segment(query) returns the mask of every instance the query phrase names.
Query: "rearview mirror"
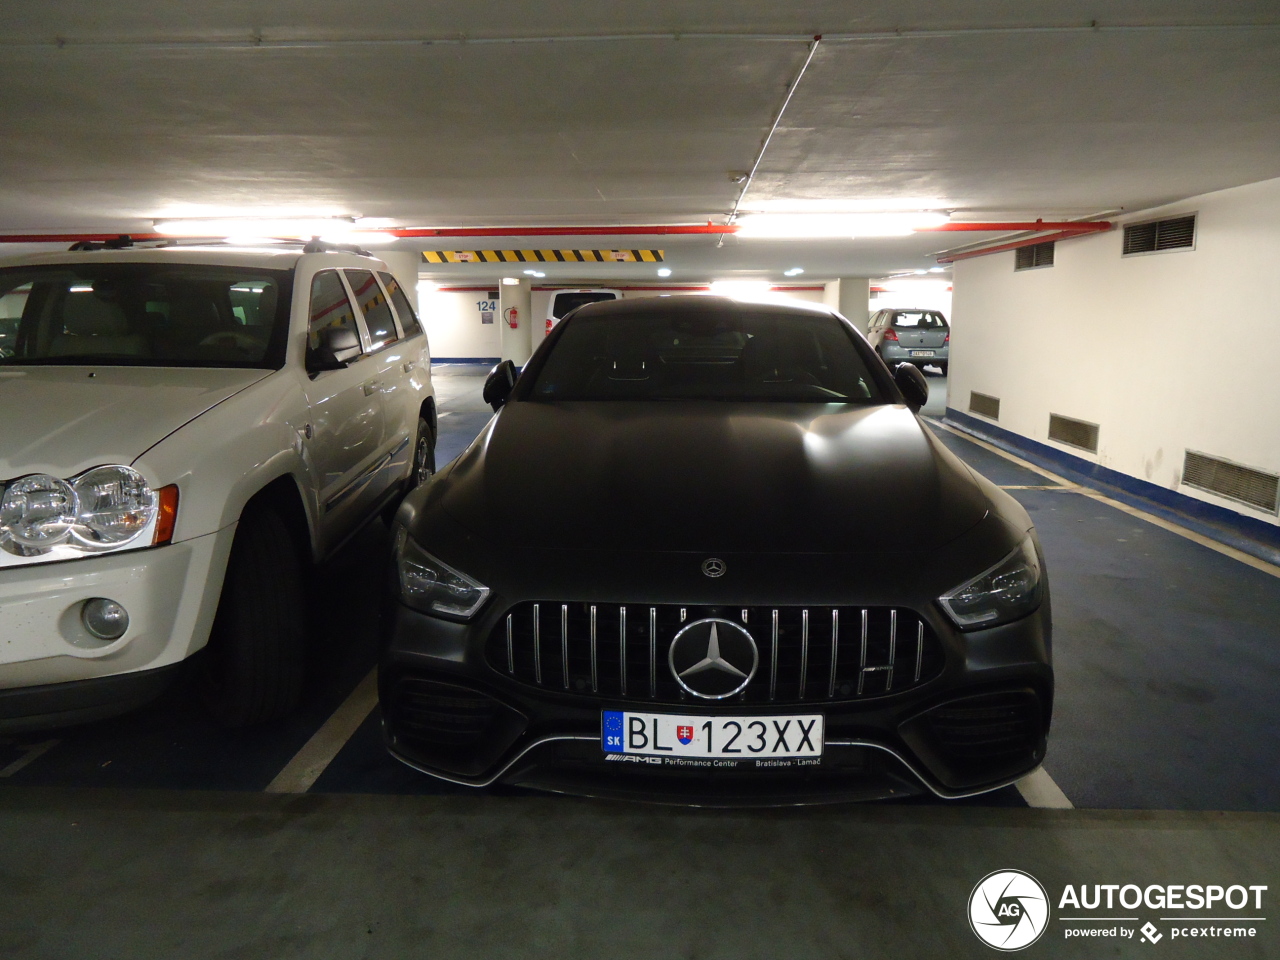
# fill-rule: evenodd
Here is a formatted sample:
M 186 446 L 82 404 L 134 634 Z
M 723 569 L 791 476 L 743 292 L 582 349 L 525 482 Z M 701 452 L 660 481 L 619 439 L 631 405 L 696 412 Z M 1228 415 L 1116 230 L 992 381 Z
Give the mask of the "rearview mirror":
M 483 390 L 483 400 L 490 405 L 495 412 L 499 410 L 509 397 L 515 383 L 516 377 L 515 364 L 510 360 L 506 360 L 494 366 L 486 379 Z
M 899 363 L 894 372 L 894 381 L 901 392 L 907 405 L 917 414 L 926 403 L 929 395 L 929 388 L 924 374 L 915 366 L 909 363 Z
M 344 368 L 361 353 L 361 347 L 356 332 L 349 328 L 339 328 L 331 327 L 320 331 L 320 345 L 308 356 L 307 367 L 314 372 Z

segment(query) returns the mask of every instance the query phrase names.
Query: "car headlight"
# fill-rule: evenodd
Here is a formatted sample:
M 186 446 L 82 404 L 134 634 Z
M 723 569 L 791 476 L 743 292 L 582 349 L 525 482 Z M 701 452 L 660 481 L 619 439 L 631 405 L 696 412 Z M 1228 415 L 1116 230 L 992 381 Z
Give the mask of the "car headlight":
M 116 465 L 93 468 L 75 480 L 73 487 L 79 502 L 77 521 L 70 534 L 79 542 L 92 547 L 123 545 L 137 537 L 154 521 L 158 508 L 158 497 L 139 472 L 129 467 Z
M 30 474 L 0 486 L 0 566 L 30 562 L 45 562 L 98 554 L 132 545 L 143 546 L 170 542 L 177 508 L 176 484 L 154 491 L 139 472 L 124 464 L 96 467 L 68 480 L 44 474 Z
M 1018 547 L 997 564 L 941 597 L 938 602 L 961 630 L 990 627 L 1022 618 L 1036 610 L 1042 599 L 1042 569 L 1029 533 Z
M 8 485 L 0 502 L 0 537 L 29 550 L 40 550 L 58 545 L 69 537 L 79 511 L 78 497 L 71 485 L 64 480 L 44 474 L 33 474 L 19 479 Z
M 464 620 L 473 616 L 484 603 L 490 592 L 489 588 L 427 553 L 409 535 L 403 526 L 397 534 L 395 556 L 401 598 L 404 603 L 421 611 Z

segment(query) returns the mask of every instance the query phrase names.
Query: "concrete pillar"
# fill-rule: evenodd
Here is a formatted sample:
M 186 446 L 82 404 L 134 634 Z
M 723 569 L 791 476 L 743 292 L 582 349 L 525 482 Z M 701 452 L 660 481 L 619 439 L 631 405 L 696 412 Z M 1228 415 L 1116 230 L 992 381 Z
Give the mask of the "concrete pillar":
M 519 367 L 523 366 L 531 355 L 533 340 L 531 336 L 534 320 L 531 309 L 531 281 L 527 278 L 520 278 L 517 284 L 501 283 L 499 287 L 499 321 L 501 325 L 501 359 L 510 359 Z M 509 321 L 509 310 L 515 310 L 517 327 L 512 329 Z
M 371 248 L 369 252 L 389 265 L 392 274 L 397 280 L 413 305 L 417 308 L 419 271 L 422 258 L 420 252 L 411 252 Z
M 866 333 L 870 313 L 869 309 L 870 281 L 866 278 L 839 278 L 825 284 L 823 304 L 836 310 L 854 324 L 861 332 Z

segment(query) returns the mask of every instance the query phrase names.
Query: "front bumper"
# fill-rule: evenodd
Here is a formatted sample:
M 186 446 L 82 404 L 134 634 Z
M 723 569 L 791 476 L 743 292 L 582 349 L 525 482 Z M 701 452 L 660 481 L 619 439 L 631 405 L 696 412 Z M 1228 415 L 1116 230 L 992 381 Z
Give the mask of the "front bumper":
M 941 642 L 946 659 L 938 675 L 908 691 L 859 700 L 815 698 L 804 703 L 723 705 L 712 702 L 665 702 L 534 687 L 495 669 L 484 653 L 490 632 L 507 608 L 498 608 L 472 625 L 432 618 L 396 603 L 388 615 L 389 632 L 379 674 L 385 733 L 390 753 L 417 770 L 460 784 L 479 786 L 502 783 L 576 794 L 717 806 L 790 804 L 903 797 L 927 791 L 949 799 L 998 789 L 1033 770 L 1043 759 L 1052 706 L 1048 596 L 1040 609 L 1017 623 L 967 634 L 952 630 L 937 610 L 922 612 Z M 821 712 L 826 720 L 822 762 L 779 767 L 748 759 L 728 765 L 695 766 L 683 761 L 608 758 L 601 746 L 601 711 L 629 710 L 700 715 L 768 716 Z M 997 730 L 1015 721 L 1023 724 L 1022 746 L 994 757 L 974 756 L 985 729 Z
M 23 725 L 77 722 L 126 711 L 159 690 L 155 682 L 165 668 L 181 662 L 207 642 L 235 529 L 229 529 L 174 544 L 62 562 L 5 568 L 0 577 L 0 729 L 15 729 Z M 101 596 L 121 603 L 131 618 L 126 633 L 116 641 L 100 641 L 86 630 L 79 617 L 84 600 Z M 134 681 L 91 683 L 134 674 Z

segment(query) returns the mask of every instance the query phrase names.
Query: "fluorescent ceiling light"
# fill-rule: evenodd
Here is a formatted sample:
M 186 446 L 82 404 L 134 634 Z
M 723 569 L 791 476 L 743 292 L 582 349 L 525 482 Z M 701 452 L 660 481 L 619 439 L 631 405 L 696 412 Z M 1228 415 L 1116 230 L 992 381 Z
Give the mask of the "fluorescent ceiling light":
M 805 272 L 803 268 L 798 267 L 794 267 L 784 271 L 784 275 L 789 277 L 801 275 Z
M 155 232 L 168 236 L 189 237 L 222 237 L 233 236 L 276 237 L 349 236 L 354 230 L 354 218 L 250 218 L 163 219 L 155 221 Z
M 530 269 L 523 271 L 524 274 L 533 277 L 538 278 L 545 277 L 545 272 Z
M 944 273 L 946 268 L 940 266 L 936 267 L 929 268 L 929 273 Z
M 944 213 L 918 211 L 910 213 L 759 213 L 739 218 L 737 236 L 743 238 L 804 239 L 908 236 L 918 229 L 938 226 L 948 222 L 949 217 Z
M 669 268 L 664 267 L 657 270 L 657 275 L 660 277 L 670 277 L 673 271 Z
M 743 203 L 740 209 L 744 212 L 795 213 L 874 213 L 949 210 L 955 205 L 939 199 L 904 198 L 900 199 L 770 199 Z
M 711 294 L 748 302 L 761 302 L 774 299 L 771 283 L 767 281 L 745 280 L 725 280 L 711 282 L 709 289 Z

